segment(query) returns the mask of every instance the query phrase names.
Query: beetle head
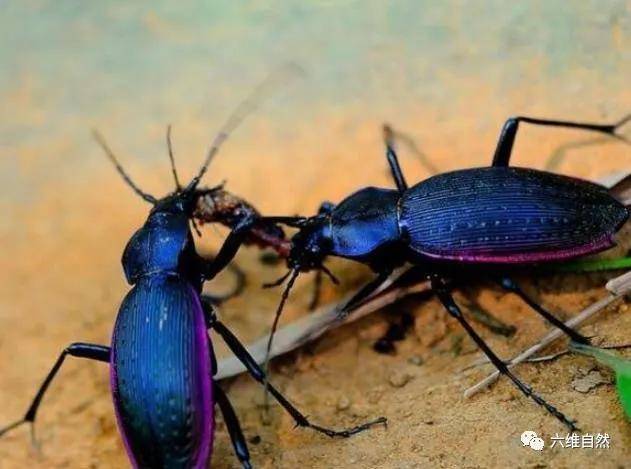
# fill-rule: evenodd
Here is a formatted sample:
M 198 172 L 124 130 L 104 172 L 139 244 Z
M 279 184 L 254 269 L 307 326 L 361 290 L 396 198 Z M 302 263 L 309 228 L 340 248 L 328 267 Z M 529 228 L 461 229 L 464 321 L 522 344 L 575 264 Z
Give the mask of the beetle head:
M 306 219 L 302 224 L 299 230 L 291 239 L 291 250 L 287 261 L 289 268 L 304 271 L 316 270 L 321 268 L 324 260 L 330 252 L 331 246 L 331 242 L 329 233 L 330 229 L 329 217 L 325 215 L 318 215 L 318 216 Z
M 160 199 L 156 198 L 140 189 L 127 174 L 101 136 L 95 132 L 95 137 L 126 183 L 142 198 L 153 205 L 145 224 L 132 236 L 125 249 L 122 261 L 127 280 L 133 284 L 141 277 L 149 273 L 159 271 L 184 273 L 196 282 L 202 281 L 199 269 L 199 257 L 196 253 L 189 223 L 192 218 L 200 192 L 196 188 L 218 146 L 215 142 L 201 169 L 186 187 L 182 187 L 179 181 L 173 157 L 169 126 L 167 130 L 167 140 L 171 165 L 176 187 L 175 191 Z
M 185 215 L 187 218 L 191 216 L 195 209 L 197 200 L 197 195 L 195 191 L 177 191 L 168 195 L 161 199 L 157 200 L 148 217 L 150 217 L 158 213 L 176 215 Z
M 214 139 L 206 154 L 203 164 L 195 177 L 184 187 L 180 184 L 174 162 L 171 141 L 171 126 L 167 127 L 167 141 L 172 170 L 177 190 L 160 200 L 140 189 L 127 174 L 101 135 L 94 130 L 94 136 L 125 182 L 144 200 L 154 205 L 144 226 L 134 234 L 125 251 L 123 262 L 129 280 L 131 271 L 146 271 L 152 267 L 146 264 L 156 261 L 158 265 L 172 265 L 177 262 L 178 271 L 182 272 L 182 259 L 186 259 L 184 270 L 196 272 L 198 257 L 195 253 L 189 226 L 189 220 L 194 223 L 193 218 L 196 202 L 204 191 L 196 190 L 199 183 L 206 172 L 213 158 L 232 132 L 246 117 L 254 111 L 263 97 L 269 92 L 269 88 L 283 82 L 290 72 L 294 73 L 301 70 L 293 64 L 289 64 L 273 73 L 257 87 L 251 95 L 241 102 L 227 119 Z M 139 263 L 135 257 L 142 258 L 146 257 L 142 250 L 150 250 L 156 245 L 161 243 L 170 245 L 166 250 L 159 249 L 151 254 L 151 262 Z M 150 236 L 150 232 L 154 228 L 159 231 Z

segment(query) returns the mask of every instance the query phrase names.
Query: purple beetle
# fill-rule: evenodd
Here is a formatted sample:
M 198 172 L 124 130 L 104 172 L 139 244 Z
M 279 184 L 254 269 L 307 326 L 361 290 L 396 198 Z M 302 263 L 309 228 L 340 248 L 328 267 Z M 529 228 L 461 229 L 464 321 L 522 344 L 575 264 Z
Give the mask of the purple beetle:
M 368 297 L 388 278 L 394 269 L 408 262 L 418 266 L 432 283 L 432 289 L 450 315 L 457 319 L 469 335 L 501 373 L 509 378 L 525 394 L 574 431 L 576 424 L 514 375 L 467 322 L 451 294 L 450 280 L 493 279 L 503 288 L 518 295 L 534 310 L 577 342 L 587 343 L 588 339 L 567 326 L 526 294 L 508 275 L 540 263 L 561 261 L 601 251 L 614 246 L 614 235 L 629 217 L 629 209 L 609 194 L 605 187 L 586 181 L 528 168 L 508 167 L 519 123 L 590 130 L 626 140 L 615 131 L 630 120 L 629 116 L 613 125 L 606 125 L 517 117 L 507 120 L 502 130 L 491 166 L 454 171 L 434 176 L 409 188 L 398 163 L 391 128 L 384 127 L 386 154 L 397 189 L 368 187 L 360 189 L 337 204 L 324 203 L 317 215 L 310 217 L 267 217 L 252 219 L 249 223 L 280 223 L 299 229 L 290 240 L 291 246 L 287 262 L 289 270 L 276 284 L 288 279 L 277 310 L 268 345 L 268 357 L 271 346 L 271 339 L 288 294 L 300 272 L 319 270 L 329 273 L 322 262 L 329 256 L 341 257 L 368 265 L 378 274 L 338 311 L 341 317 Z M 226 266 L 237 249 L 236 238 L 244 236 L 235 228 L 217 257 Z M 248 224 L 239 228 L 246 232 Z
M 122 260 L 125 275 L 132 288 L 122 302 L 113 331 L 111 347 L 84 343 L 74 343 L 64 349 L 44 381 L 23 418 L 0 430 L 0 436 L 24 423 L 33 425 L 43 396 L 68 355 L 110 363 L 111 389 L 119 428 L 132 465 L 139 468 L 206 468 L 211 458 L 214 429 L 215 403 L 221 410 L 237 456 L 245 468 L 251 467 L 247 446 L 236 415 L 227 397 L 213 377 L 217 369 L 208 329 L 212 328 L 219 334 L 256 380 L 265 384 L 274 397 L 294 419 L 297 426 L 307 427 L 331 437 L 348 437 L 387 420 L 382 418 L 344 430 L 333 430 L 313 424 L 277 390 L 267 382 L 263 371 L 236 337 L 218 320 L 208 299 L 200 294 L 203 282 L 214 277 L 225 264 L 220 260 L 210 261 L 201 258 L 196 252 L 189 224 L 201 193 L 197 186 L 217 150 L 244 115 L 235 114 L 228 121 L 213 143 L 197 176 L 184 189 L 178 182 L 171 151 L 170 155 L 177 188 L 175 192 L 159 200 L 141 190 L 125 172 L 103 139 L 95 132 L 95 137 L 128 185 L 142 198 L 153 205 L 145 224 L 132 236 L 125 249 Z

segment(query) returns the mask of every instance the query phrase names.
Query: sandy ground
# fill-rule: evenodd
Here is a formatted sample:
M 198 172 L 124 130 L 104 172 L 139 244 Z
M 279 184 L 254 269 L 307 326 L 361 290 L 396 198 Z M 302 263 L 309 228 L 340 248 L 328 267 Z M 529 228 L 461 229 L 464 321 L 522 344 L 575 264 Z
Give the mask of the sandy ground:
M 128 238 L 144 221 L 148 207 L 125 187 L 88 135 L 90 127 L 100 127 L 143 189 L 160 196 L 172 189 L 164 142 L 164 126 L 173 122 L 177 162 L 184 178 L 193 173 L 214 130 L 233 107 L 273 65 L 291 57 L 306 65 L 307 78 L 284 88 L 244 125 L 222 151 L 205 179 L 210 186 L 227 179 L 228 189 L 251 200 L 266 214 L 312 213 L 323 199 L 336 201 L 365 184 L 391 187 L 379 132 L 384 120 L 413 135 L 440 170 L 489 164 L 501 124 L 511 114 L 613 122 L 631 110 L 628 2 L 574 3 L 544 1 L 522 2 L 509 10 L 494 2 L 426 2 L 419 12 L 411 1 L 390 10 L 377 1 L 359 11 L 352 1 L 302 9 L 268 8 L 260 4 L 218 12 L 184 6 L 175 14 L 164 5 L 145 13 L 125 2 L 84 11 L 72 11 L 44 1 L 15 2 L 1 21 L 9 40 L 2 41 L 3 73 L 0 77 L 1 160 L 0 279 L 0 424 L 20 417 L 62 348 L 75 340 L 107 344 L 117 309 L 126 290 L 119 259 Z M 518 374 L 589 433 L 609 433 L 612 442 L 608 450 L 548 448 L 538 453 L 520 444 L 520 433 L 532 429 L 546 440 L 567 430 L 504 380 L 468 401 L 461 393 L 489 371 L 459 372 L 479 356 L 471 342 L 435 301 L 408 300 L 333 333 L 273 364 L 273 381 L 313 420 L 329 426 L 348 426 L 383 415 L 390 424 L 340 442 L 297 428 L 277 406 L 263 423 L 260 387 L 245 375 L 224 383 L 242 421 L 256 468 L 566 467 L 631 467 L 631 426 L 624 419 L 611 384 L 605 383 L 586 393 L 577 392 L 571 383 L 595 368 L 610 382 L 610 375 L 585 357 L 565 357 L 553 363 L 521 366 Z M 0 468 L 119 468 L 128 466 L 113 414 L 106 366 L 70 358 L 44 400 L 36 427 L 42 451 L 31 449 L 26 428 L 0 438 Z M 570 151 L 552 168 L 557 172 L 594 179 L 631 168 L 630 148 L 614 140 L 568 131 L 524 128 L 516 142 L 515 164 L 540 168 L 559 147 Z M 277 278 L 284 269 L 262 265 L 256 249 L 244 249 L 236 259 L 250 279 L 245 294 L 221 308 L 223 320 L 246 342 L 268 330 L 279 292 L 260 290 L 260 283 Z M 473 284 L 465 293 L 518 331 L 511 340 L 476 326 L 501 357 L 510 357 L 545 333 L 545 324 L 520 301 L 485 284 Z M 602 296 L 607 275 L 566 275 L 522 280 L 528 291 L 566 318 Z M 631 312 L 628 301 L 613 307 L 583 331 L 608 343 L 630 342 Z M 415 325 L 393 356 L 377 355 L 370 346 L 399 310 L 413 314 Z M 329 266 L 343 282 L 339 289 L 325 283 L 324 301 L 333 301 L 368 278 L 365 268 L 334 260 Z M 224 425 L 219 421 L 212 467 L 238 467 Z M 304 275 L 290 298 L 284 321 L 304 315 L 310 295 L 310 278 Z M 425 178 L 429 172 L 403 147 L 400 154 L 409 183 Z M 215 250 L 227 232 L 209 227 L 199 245 L 200 251 Z M 231 279 L 223 277 L 207 288 L 224 289 Z M 219 355 L 227 350 L 216 340 Z

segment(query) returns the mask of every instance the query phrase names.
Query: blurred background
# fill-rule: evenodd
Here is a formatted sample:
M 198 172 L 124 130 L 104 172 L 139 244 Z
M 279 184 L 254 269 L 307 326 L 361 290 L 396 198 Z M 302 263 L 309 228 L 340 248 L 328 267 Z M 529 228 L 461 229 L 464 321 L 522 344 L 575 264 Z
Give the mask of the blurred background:
M 182 180 L 191 177 L 224 119 L 267 75 L 289 61 L 299 64 L 305 74 L 280 85 L 224 145 L 204 180 L 209 186 L 227 180 L 227 189 L 246 198 L 267 214 L 313 213 L 323 199 L 336 201 L 363 185 L 390 185 L 380 136 L 384 121 L 413 137 L 440 171 L 489 164 L 502 123 L 512 114 L 613 123 L 631 110 L 631 7 L 627 0 L 566 2 L 561 0 L 497 1 L 351 1 L 153 2 L 149 5 L 122 1 L 0 1 L 0 187 L 0 240 L 3 250 L 0 267 L 0 423 L 19 416 L 60 350 L 74 340 L 107 343 L 118 305 L 127 289 L 118 260 L 127 241 L 144 220 L 148 206 L 124 185 L 91 137 L 91 128 L 99 128 L 139 186 L 158 197 L 173 189 L 165 145 L 165 125 L 172 123 L 176 158 Z M 71 363 L 46 398 L 39 427 L 44 455 L 32 453 L 25 430 L 0 440 L 0 467 L 122 467 L 126 460 L 116 432 L 107 389 L 107 374 L 100 365 Z M 355 442 L 331 442 L 295 431 L 280 413 L 281 431 L 270 425 L 261 430 L 252 387 L 245 379 L 233 384 L 247 432 L 264 436 L 262 445 L 253 450 L 258 466 L 291 468 L 298 459 L 311 467 L 331 467 L 331 456 L 341 466 L 398 467 L 423 462 L 459 463 L 464 454 L 480 451 L 479 464 L 487 457 L 511 465 L 513 437 L 503 426 L 476 449 L 454 440 L 457 456 L 410 456 L 398 447 L 407 441 L 394 431 L 377 445 L 364 435 Z M 564 160 L 555 162 L 554 171 L 594 179 L 631 168 L 629 149 L 617 141 L 569 131 L 522 127 L 516 147 L 515 164 L 541 168 L 560 145 L 574 147 Z M 276 270 L 260 266 L 256 250 L 244 250 L 238 261 L 251 276 L 249 291 L 222 311 L 243 338 L 253 339 L 268 328 L 278 292 L 259 293 L 258 284 L 276 277 Z M 340 396 L 300 392 L 314 385 L 306 372 L 301 387 L 283 381 L 292 397 L 327 422 L 346 421 L 328 405 Z M 350 393 L 363 393 L 362 378 L 342 379 L 355 372 L 368 376 L 397 363 L 376 357 L 360 339 L 357 349 L 379 368 L 368 371 L 351 362 L 326 379 Z M 418 159 L 402 147 L 400 157 L 410 183 L 430 175 Z M 217 467 L 235 466 L 225 431 L 217 437 Z M 309 290 L 304 280 L 286 317 L 304 312 Z M 217 249 L 226 231 L 207 227 L 201 249 Z M 360 278 L 363 272 L 347 263 L 334 263 L 343 278 Z M 354 417 L 387 412 L 383 406 L 367 403 Z M 330 363 L 345 363 L 333 343 Z M 528 406 L 536 422 L 555 425 Z M 611 461 L 628 461 L 628 453 L 614 452 Z M 540 461 L 540 455 L 523 453 L 520 461 Z M 353 342 L 357 329 L 337 338 Z M 340 294 L 331 288 L 326 293 L 329 300 Z M 467 431 L 481 423 L 472 417 Z M 619 437 L 629 445 L 629 432 Z

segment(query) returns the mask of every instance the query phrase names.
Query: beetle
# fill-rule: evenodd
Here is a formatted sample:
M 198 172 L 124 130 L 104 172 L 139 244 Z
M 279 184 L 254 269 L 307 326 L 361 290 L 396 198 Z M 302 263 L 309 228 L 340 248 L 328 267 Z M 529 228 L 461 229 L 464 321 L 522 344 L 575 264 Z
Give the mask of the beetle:
M 259 383 L 263 383 L 278 402 L 293 418 L 297 426 L 307 427 L 331 437 L 348 437 L 378 424 L 386 424 L 384 417 L 350 428 L 335 430 L 313 424 L 277 390 L 267 382 L 264 372 L 236 337 L 217 317 L 211 303 L 200 295 L 203 282 L 214 277 L 218 271 L 215 260 L 206 260 L 197 254 L 189 223 L 196 208 L 199 195 L 197 187 L 211 160 L 229 133 L 244 116 L 232 115 L 213 143 L 199 172 L 185 188 L 180 186 L 171 154 L 171 161 L 177 189 L 160 200 L 140 189 L 127 174 L 101 136 L 95 132 L 95 137 L 126 183 L 142 198 L 153 205 L 145 223 L 129 240 L 122 257 L 123 270 L 131 289 L 122 301 L 112 335 L 111 346 L 77 342 L 70 345 L 63 350 L 37 392 L 23 418 L 0 429 L 0 436 L 23 424 L 30 424 L 32 430 L 43 397 L 68 355 L 109 363 L 111 390 L 119 429 L 130 460 L 134 467 L 151 468 L 205 468 L 211 459 L 216 403 L 222 413 L 236 454 L 244 468 L 251 467 L 247 444 L 235 413 L 226 395 L 213 378 L 217 368 L 208 329 L 216 331 Z
M 273 333 L 290 290 L 300 272 L 324 268 L 323 261 L 329 256 L 341 257 L 368 265 L 378 275 L 355 294 L 339 311 L 340 318 L 363 301 L 383 283 L 395 268 L 407 262 L 419 266 L 431 282 L 432 288 L 449 314 L 456 318 L 469 335 L 501 373 L 506 376 L 528 397 L 544 408 L 573 431 L 577 429 L 575 423 L 541 397 L 514 375 L 469 324 L 451 295 L 448 278 L 490 276 L 505 289 L 516 294 L 539 314 L 578 343 L 589 343 L 588 339 L 567 326 L 526 294 L 508 275 L 537 264 L 567 260 L 608 249 L 615 244 L 613 237 L 629 217 L 629 209 L 609 194 L 604 186 L 582 180 L 533 169 L 509 166 L 510 156 L 520 123 L 579 129 L 603 133 L 624 140 L 616 131 L 630 120 L 631 115 L 612 125 L 606 125 L 521 117 L 509 118 L 502 128 L 491 166 L 459 170 L 435 175 L 409 188 L 400 167 L 389 127 L 384 128 L 386 156 L 397 189 L 370 187 L 359 189 L 336 205 L 327 204 L 313 217 L 264 217 L 269 222 L 284 224 L 299 229 L 291 239 L 291 248 L 287 263 L 289 271 L 281 280 L 288 279 L 278 307 L 272 328 Z M 229 235 L 217 258 L 224 266 L 232 258 L 248 226 L 245 222 Z

